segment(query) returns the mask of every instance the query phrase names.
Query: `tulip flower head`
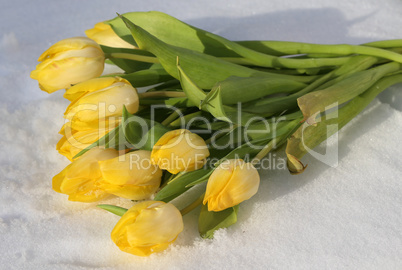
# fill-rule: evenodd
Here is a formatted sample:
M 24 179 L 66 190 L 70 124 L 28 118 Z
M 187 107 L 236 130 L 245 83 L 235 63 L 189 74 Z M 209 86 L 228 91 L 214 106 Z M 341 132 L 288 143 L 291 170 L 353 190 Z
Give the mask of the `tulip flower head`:
M 151 151 L 139 150 L 138 151 L 130 152 L 122 156 L 107 160 L 101 161 L 99 163 L 102 175 L 102 179 L 99 183 L 100 187 L 107 192 L 121 197 L 133 200 L 139 200 L 148 199 L 156 192 L 159 187 L 161 182 L 162 172 L 156 165 L 152 165 L 150 161 Z
M 172 204 L 159 201 L 145 201 L 135 205 L 131 208 L 123 215 L 114 228 L 111 234 L 112 240 L 122 251 L 140 256 L 148 256 L 152 253 L 165 250 L 170 244 L 174 242 L 179 234 L 183 229 L 183 220 L 180 211 Z
M 192 171 L 201 168 L 204 164 L 206 159 L 209 155 L 209 150 L 204 140 L 200 136 L 185 129 L 178 129 L 166 133 L 157 141 L 152 150 L 151 159 L 153 164 L 157 164 L 160 168 L 168 171 L 173 174 L 184 171 Z
M 73 161 L 74 156 L 78 154 L 78 153 L 92 144 L 104 136 L 113 129 L 105 126 L 104 128 L 83 130 L 81 131 L 72 129 L 71 122 L 66 122 L 63 126 L 59 133 L 63 136 L 57 144 L 55 149 L 61 154 L 68 158 L 71 161 Z
M 209 178 L 203 202 L 204 205 L 208 203 L 208 211 L 221 211 L 234 206 L 252 197 L 257 192 L 260 182 L 260 178 L 257 170 L 251 163 L 247 163 L 240 159 L 231 159 L 223 162 L 216 168 Z
M 98 22 L 100 23 L 95 24 L 94 28 L 85 31 L 85 34 L 91 39 L 98 43 L 98 44 L 110 47 L 127 48 L 135 48 L 135 46 L 134 46 L 122 39 L 115 33 L 110 25 L 102 22 Z
M 68 195 L 68 199 L 71 201 L 90 202 L 98 201 L 110 195 L 100 188 L 99 187 L 98 182 L 102 176 L 99 167 L 98 161 L 114 158 L 114 157 L 118 156 L 118 152 L 113 149 L 107 149 L 93 148 L 69 165 L 61 172 L 57 175 L 53 177 L 53 182 L 52 186 L 54 191 Z
M 122 116 L 123 104 L 132 115 L 139 109 L 139 100 L 137 90 L 126 80 L 119 77 L 106 77 L 104 78 L 97 78 L 75 85 L 67 90 L 64 96 L 72 102 L 65 112 L 65 118 L 70 120 L 73 128 L 79 130 L 84 130 L 96 128 L 99 128 L 100 121 L 106 121 L 109 127 L 112 122 L 116 122 L 118 125 L 118 117 Z
M 51 93 L 57 90 L 71 87 L 72 84 L 76 84 L 99 76 L 103 73 L 105 56 L 99 45 L 94 41 L 85 37 L 76 37 L 62 40 L 54 44 L 39 57 L 38 61 L 41 62 L 31 74 L 31 78 L 38 80 L 40 88 L 44 91 Z

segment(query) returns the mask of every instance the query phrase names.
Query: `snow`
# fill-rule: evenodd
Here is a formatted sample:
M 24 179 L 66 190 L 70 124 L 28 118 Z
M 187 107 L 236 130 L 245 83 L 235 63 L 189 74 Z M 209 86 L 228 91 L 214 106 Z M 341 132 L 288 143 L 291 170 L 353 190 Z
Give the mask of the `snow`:
M 176 242 L 165 252 L 142 258 L 121 252 L 110 239 L 110 233 L 118 217 L 96 208 L 95 204 L 73 203 L 51 189 L 51 178 L 67 165 L 68 161 L 55 150 L 63 120 L 62 116 L 68 104 L 60 91 L 51 95 L 39 90 L 37 82 L 29 78 L 29 73 L 35 66 L 37 57 L 51 44 L 63 38 L 82 35 L 97 22 L 114 17 L 116 12 L 159 10 L 172 15 L 189 23 L 232 39 L 264 39 L 330 43 L 350 43 L 355 44 L 382 39 L 402 38 L 402 3 L 398 0 L 385 0 L 379 4 L 378 0 L 338 1 L 322 0 L 220 1 L 133 1 L 78 1 L 22 0 L 2 2 L 0 21 L 0 139 L 0 255 L 0 269 L 269 269 L 402 269 L 402 196 L 400 141 L 402 130 L 402 110 L 401 85 L 395 86 L 380 95 L 368 108 L 339 133 L 339 162 L 337 167 L 330 167 L 311 157 L 303 159 L 310 166 L 300 176 L 290 176 L 286 170 L 268 170 L 261 172 L 262 180 L 259 193 L 241 206 L 238 223 L 230 228 L 218 231 L 213 240 L 203 240 L 197 235 L 197 213 L 193 212 L 184 217 L 185 229 Z M 129 202 L 122 199 L 109 199 L 106 203 L 128 206 Z

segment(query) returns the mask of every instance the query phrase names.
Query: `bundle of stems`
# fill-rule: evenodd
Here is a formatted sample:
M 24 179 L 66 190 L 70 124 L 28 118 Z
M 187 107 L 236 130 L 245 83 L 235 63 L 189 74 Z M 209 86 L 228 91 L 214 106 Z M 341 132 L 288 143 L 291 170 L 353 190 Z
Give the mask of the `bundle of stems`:
M 128 47 L 107 46 L 99 42 L 107 63 L 115 65 L 121 69 L 121 73 L 105 74 L 102 78 L 121 78 L 127 81 L 134 87 L 144 89 L 139 95 L 139 108 L 134 113 L 124 106 L 122 113 L 122 120 L 101 138 L 93 141 L 73 157 L 74 161 L 96 147 L 110 148 L 125 152 L 144 150 L 154 152 L 168 132 L 188 130 L 203 139 L 208 149 L 208 158 L 203 161 L 200 167 L 194 167 L 190 170 L 164 169 L 160 186 L 153 200 L 168 203 L 182 195 L 195 186 L 200 186 L 191 195 L 188 205 L 180 211 L 184 215 L 202 205 L 199 217 L 199 230 L 202 237 L 211 237 L 217 229 L 230 226 L 236 222 L 239 204 L 247 198 L 244 186 L 232 187 L 234 180 L 208 188 L 217 177 L 218 169 L 226 160 L 241 160 L 256 167 L 270 152 L 285 147 L 288 168 L 291 174 L 300 174 L 307 168 L 301 161 L 303 156 L 344 126 L 363 110 L 377 95 L 392 85 L 402 82 L 402 40 L 385 40 L 358 45 L 340 44 L 330 45 L 280 41 L 233 41 L 187 24 L 161 12 L 131 12 L 102 23 L 112 30 L 114 38 L 127 43 Z M 128 209 L 104 204 L 99 207 L 123 217 Z M 243 177 L 248 179 L 253 172 L 249 172 Z M 237 190 L 234 195 L 225 189 Z
M 107 22 L 121 38 L 134 45 L 136 49 L 121 52 L 117 49 L 103 47 L 109 59 L 124 70 L 121 60 L 149 63 L 148 69 L 143 69 L 121 75 L 137 87 L 150 86 L 148 90 L 140 95 L 140 103 L 145 113 L 153 105 L 172 106 L 176 108 L 162 123 L 170 128 L 178 128 L 188 124 L 190 130 L 200 130 L 199 134 L 205 136 L 205 122 L 196 120 L 201 116 L 215 118 L 214 125 L 209 127 L 214 131 L 222 129 L 217 139 L 216 132 L 207 137 L 212 157 L 217 159 L 248 158 L 255 165 L 270 152 L 285 144 L 289 170 L 293 175 L 303 172 L 306 166 L 301 163 L 302 156 L 336 132 L 363 110 L 377 95 L 391 85 L 402 82 L 402 40 L 388 40 L 356 45 L 341 44 L 329 45 L 279 41 L 231 41 L 209 32 L 193 27 L 165 14 L 157 12 L 142 13 L 128 13 Z M 171 201 L 192 187 L 208 180 L 212 169 L 202 169 L 192 172 L 180 173 L 157 193 L 155 200 Z M 238 144 L 224 149 L 218 146 L 226 144 L 236 136 Z M 182 211 L 186 213 L 202 202 L 198 198 Z M 202 235 L 212 235 L 209 227 Z M 219 219 L 217 213 L 213 213 L 215 219 Z M 141 81 L 148 76 L 150 81 Z M 251 145 L 262 146 L 254 149 Z

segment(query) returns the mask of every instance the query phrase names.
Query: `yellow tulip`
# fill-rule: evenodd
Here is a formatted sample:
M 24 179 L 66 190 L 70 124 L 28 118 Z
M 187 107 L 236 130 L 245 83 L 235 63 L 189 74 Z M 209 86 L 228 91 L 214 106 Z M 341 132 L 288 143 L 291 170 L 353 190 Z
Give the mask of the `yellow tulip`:
M 107 192 L 121 197 L 133 200 L 139 200 L 148 199 L 156 192 L 159 187 L 161 182 L 162 172 L 157 166 L 151 164 L 150 161 L 151 151 L 139 150 L 138 151 L 130 152 L 122 156 L 107 160 L 101 161 L 99 163 L 102 176 L 102 180 L 99 181 L 99 186 Z
M 110 25 L 106 24 L 102 22 L 98 22 L 100 23 L 95 24 L 94 28 L 85 31 L 85 33 L 88 37 L 96 42 L 101 45 L 104 45 L 109 47 L 130 48 L 135 48 L 135 46 L 134 46 L 120 38 L 113 30 Z
M 178 129 L 166 133 L 157 141 L 152 150 L 151 159 L 152 163 L 157 165 L 162 169 L 167 170 L 173 174 L 184 171 L 192 171 L 201 168 L 204 164 L 206 159 L 209 155 L 209 150 L 204 140 L 200 136 L 185 129 Z
M 103 73 L 105 56 L 99 45 L 91 39 L 84 37 L 76 37 L 62 40 L 54 44 L 39 57 L 38 61 L 41 62 L 31 74 L 31 78 L 38 80 L 40 88 L 44 91 L 51 93 L 57 90 L 67 88 L 74 84 L 100 76 Z
M 53 181 L 52 186 L 54 191 L 68 195 L 68 199 L 71 201 L 90 202 L 98 201 L 110 195 L 100 188 L 99 189 L 98 181 L 102 178 L 98 162 L 104 160 L 114 158 L 119 155 L 115 149 L 107 149 L 93 148 L 67 166 L 64 170 L 57 175 L 53 177 Z
M 112 240 L 122 251 L 140 256 L 148 256 L 152 253 L 162 251 L 166 249 L 168 245 L 174 242 L 179 234 L 183 229 L 183 220 L 180 211 L 172 204 L 159 201 L 147 201 L 136 204 L 123 215 L 114 228 L 111 234 Z
M 137 90 L 126 80 L 119 77 L 107 77 L 105 78 L 97 78 L 75 85 L 67 90 L 65 94 L 66 98 L 72 101 L 65 113 L 65 118 L 70 120 L 73 128 L 77 130 L 82 130 L 99 128 L 100 121 L 106 121 L 107 126 L 112 126 L 114 121 L 118 124 L 118 117 L 122 116 L 123 104 L 132 115 L 139 109 L 139 100 Z
M 223 162 L 216 168 L 209 178 L 203 202 L 204 205 L 208 203 L 208 211 L 221 211 L 234 206 L 252 197 L 257 192 L 260 182 L 260 178 L 257 170 L 251 163 L 247 163 L 240 159 L 231 159 Z
M 114 128 L 114 126 L 97 129 L 80 130 L 76 130 L 72 129 L 70 122 L 66 122 L 58 134 L 64 135 L 57 144 L 55 149 L 61 154 L 68 158 L 71 161 L 73 161 L 73 157 L 81 151 L 89 146 L 104 136 L 110 131 Z

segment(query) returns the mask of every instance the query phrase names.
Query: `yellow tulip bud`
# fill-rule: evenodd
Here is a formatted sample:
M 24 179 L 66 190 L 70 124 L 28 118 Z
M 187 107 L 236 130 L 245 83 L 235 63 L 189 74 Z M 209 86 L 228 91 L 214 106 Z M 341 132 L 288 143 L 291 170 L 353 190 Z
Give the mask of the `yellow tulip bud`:
M 67 90 L 65 94 L 66 98 L 72 101 L 65 113 L 65 118 L 70 120 L 73 128 L 78 130 L 82 130 L 94 128 L 99 128 L 99 120 L 105 120 L 110 124 L 111 121 L 119 121 L 115 118 L 121 117 L 124 104 L 128 111 L 133 114 L 139 109 L 139 100 L 137 90 L 126 80 L 119 77 L 107 77 L 105 78 L 97 78 L 75 85 Z
M 68 195 L 68 199 L 72 201 L 91 202 L 98 201 L 110 195 L 103 190 L 99 188 L 98 182 L 102 176 L 100 171 L 98 162 L 104 160 L 114 158 L 119 155 L 115 149 L 107 149 L 93 148 L 67 166 L 64 170 L 57 175 L 53 177 L 53 181 L 52 186 L 54 191 Z
M 57 144 L 56 149 L 61 154 L 68 158 L 71 161 L 73 161 L 73 157 L 81 151 L 89 146 L 104 136 L 110 131 L 114 128 L 114 126 L 97 129 L 80 130 L 76 130 L 71 127 L 71 123 L 67 121 L 58 134 L 64 135 Z
M 41 62 L 31 74 L 31 78 L 38 80 L 40 88 L 44 91 L 51 93 L 57 90 L 70 87 L 71 85 L 100 76 L 103 73 L 105 56 L 99 45 L 91 39 L 84 37 L 76 37 L 74 38 L 64 39 L 54 44 L 39 57 L 38 61 Z
M 180 211 L 172 204 L 159 201 L 145 201 L 135 205 L 124 214 L 118 222 L 111 233 L 111 237 L 113 241 L 122 251 L 140 256 L 148 256 L 152 253 L 165 250 L 169 245 L 175 241 L 178 235 L 183 229 L 183 220 Z
M 110 25 L 106 24 L 102 22 L 98 22 L 100 23 L 95 24 L 94 28 L 85 31 L 85 34 L 91 39 L 98 43 L 98 44 L 110 47 L 129 48 L 135 48 L 135 46 L 134 46 L 120 38 L 113 30 Z
M 206 159 L 209 155 L 209 150 L 204 140 L 200 136 L 185 129 L 180 129 L 166 132 L 157 142 L 154 146 L 152 151 L 151 158 L 152 163 L 157 165 L 162 169 L 167 170 L 173 174 L 184 171 L 192 171 L 201 168 L 204 164 Z
M 102 178 L 99 182 L 100 187 L 107 192 L 121 197 L 133 200 L 139 200 L 148 199 L 156 192 L 159 187 L 161 182 L 162 172 L 157 166 L 151 164 L 150 161 L 151 151 L 139 150 L 138 151 L 130 152 L 122 156 L 107 160 L 101 161 L 99 162 Z
M 208 202 L 208 211 L 221 211 L 234 206 L 252 197 L 257 192 L 260 182 L 260 178 L 257 170 L 251 163 L 247 163 L 240 159 L 231 159 L 223 162 L 216 168 L 209 178 L 203 202 L 204 206 Z

